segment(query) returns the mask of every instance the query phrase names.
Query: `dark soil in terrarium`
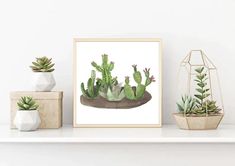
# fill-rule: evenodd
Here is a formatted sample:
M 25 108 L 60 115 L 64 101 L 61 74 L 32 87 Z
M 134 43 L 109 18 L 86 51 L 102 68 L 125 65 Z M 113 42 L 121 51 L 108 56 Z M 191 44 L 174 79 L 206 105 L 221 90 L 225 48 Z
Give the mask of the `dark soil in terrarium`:
M 94 99 L 89 99 L 85 98 L 82 94 L 80 97 L 80 100 L 81 104 L 88 106 L 99 108 L 106 108 L 125 109 L 137 107 L 142 105 L 146 103 L 151 100 L 152 97 L 151 94 L 146 91 L 145 92 L 144 97 L 138 100 L 130 100 L 126 98 L 120 101 L 109 101 L 104 98 L 100 96 Z

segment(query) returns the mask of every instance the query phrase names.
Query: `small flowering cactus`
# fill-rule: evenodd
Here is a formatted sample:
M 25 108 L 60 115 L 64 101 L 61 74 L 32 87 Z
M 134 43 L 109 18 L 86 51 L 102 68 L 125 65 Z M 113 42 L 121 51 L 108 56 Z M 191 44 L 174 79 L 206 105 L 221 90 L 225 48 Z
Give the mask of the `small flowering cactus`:
M 132 65 L 132 66 L 134 70 L 133 77 L 137 85 L 136 89 L 133 89 L 129 83 L 129 77 L 126 77 L 125 80 L 124 92 L 126 97 L 127 98 L 131 100 L 137 100 L 142 98 L 145 92 L 147 86 L 151 84 L 153 82 L 155 82 L 155 79 L 153 75 L 151 77 L 150 74 L 150 68 L 145 68 L 143 71 L 145 75 L 146 79 L 144 84 L 142 84 L 142 76 L 140 72 L 140 71 L 137 70 L 137 65 Z

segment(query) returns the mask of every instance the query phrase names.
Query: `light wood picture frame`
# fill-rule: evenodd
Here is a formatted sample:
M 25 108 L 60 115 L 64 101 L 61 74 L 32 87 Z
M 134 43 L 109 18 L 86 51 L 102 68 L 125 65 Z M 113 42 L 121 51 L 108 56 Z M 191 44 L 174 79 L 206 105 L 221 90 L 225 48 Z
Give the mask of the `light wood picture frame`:
M 130 128 L 134 127 L 139 128 L 162 127 L 162 41 L 158 38 L 74 38 L 73 45 L 73 97 L 73 127 L 108 127 L 119 128 L 126 127 Z M 105 82 L 104 71 L 110 70 L 108 69 L 112 68 L 111 74 L 110 81 Z M 86 86 L 89 78 L 95 78 L 91 85 L 93 85 L 90 89 Z M 118 97 L 116 97 L 116 90 L 118 89 Z M 80 87 L 83 82 L 84 89 Z M 102 70 L 98 67 L 103 67 Z M 95 74 L 96 78 L 92 76 Z M 141 86 L 139 83 L 141 80 Z M 116 80 L 116 75 L 118 76 Z M 129 76 L 128 78 L 124 76 Z

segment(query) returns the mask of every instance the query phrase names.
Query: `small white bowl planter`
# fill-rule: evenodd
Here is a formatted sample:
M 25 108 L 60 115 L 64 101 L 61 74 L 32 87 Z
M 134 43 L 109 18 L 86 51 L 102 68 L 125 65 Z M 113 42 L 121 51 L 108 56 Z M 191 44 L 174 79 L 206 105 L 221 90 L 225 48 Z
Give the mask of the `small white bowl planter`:
M 17 130 L 24 131 L 32 131 L 36 130 L 39 126 L 41 122 L 41 120 L 39 114 L 37 110 L 18 110 L 15 117 L 14 122 L 15 126 L 19 129 Z
M 51 91 L 54 87 L 56 84 L 54 77 L 52 72 L 34 72 L 33 85 L 35 91 Z

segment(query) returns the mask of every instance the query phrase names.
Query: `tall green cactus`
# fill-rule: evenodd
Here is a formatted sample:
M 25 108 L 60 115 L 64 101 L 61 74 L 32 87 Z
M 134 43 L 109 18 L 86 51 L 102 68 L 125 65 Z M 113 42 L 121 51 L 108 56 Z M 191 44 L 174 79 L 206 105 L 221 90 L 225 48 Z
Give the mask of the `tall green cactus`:
M 85 83 L 81 83 L 81 90 L 84 97 L 92 99 L 96 98 L 99 94 L 99 90 L 101 85 L 100 86 L 99 80 L 98 82 L 97 80 L 95 84 L 96 75 L 96 73 L 93 69 L 91 72 L 91 76 L 88 80 L 87 85 L 87 89 L 85 89 L 84 84 Z
M 124 91 L 126 98 L 130 99 L 131 100 L 137 100 L 142 98 L 145 92 L 147 86 L 151 84 L 153 82 L 155 82 L 154 76 L 151 76 L 150 78 L 150 68 L 148 69 L 146 68 L 143 70 L 146 78 L 144 84 L 142 84 L 142 76 L 140 72 L 140 71 L 137 70 L 137 65 L 132 65 L 132 66 L 134 70 L 133 77 L 136 83 L 137 83 L 137 87 L 135 89 L 130 85 L 129 84 L 129 77 L 126 77 L 125 80 Z
M 94 61 L 91 63 L 94 68 L 99 72 L 101 72 L 102 76 L 102 79 L 99 80 L 101 84 L 101 86 L 107 93 L 108 88 L 112 87 L 113 85 L 117 85 L 118 81 L 117 83 L 117 77 L 112 78 L 111 72 L 114 68 L 114 62 L 110 62 L 109 64 L 108 60 L 108 56 L 107 54 L 103 54 L 102 57 L 102 63 L 103 64 L 99 65 L 95 62 Z

